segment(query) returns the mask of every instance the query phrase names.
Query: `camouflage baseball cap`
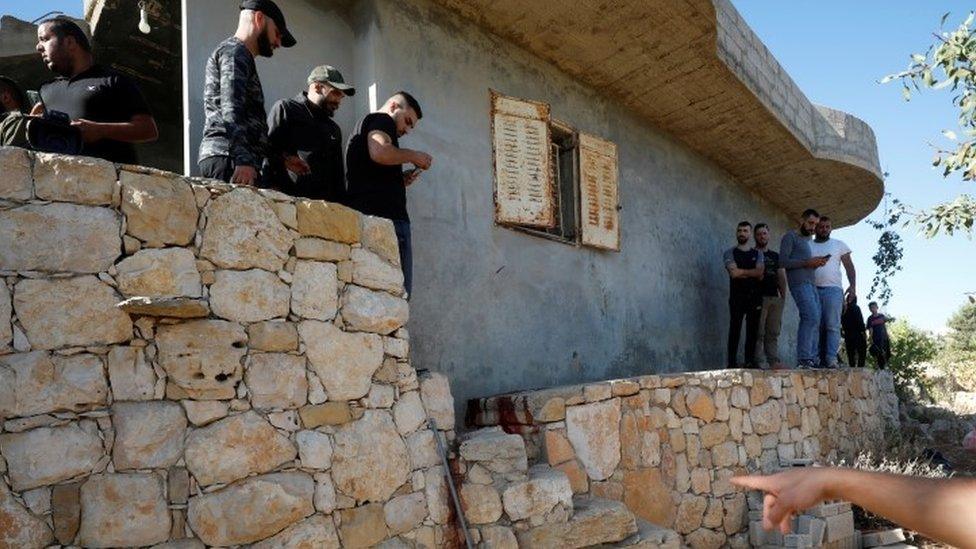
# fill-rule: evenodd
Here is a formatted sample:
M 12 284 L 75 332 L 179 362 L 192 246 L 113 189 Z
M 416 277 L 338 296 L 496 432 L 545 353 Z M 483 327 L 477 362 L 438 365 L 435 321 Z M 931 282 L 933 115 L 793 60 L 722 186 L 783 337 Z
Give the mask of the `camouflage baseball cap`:
M 328 65 L 322 65 L 314 68 L 309 75 L 307 81 L 310 84 L 314 82 L 318 82 L 325 83 L 341 91 L 348 96 L 353 96 L 355 93 L 355 87 L 346 84 L 342 75 L 336 68 Z

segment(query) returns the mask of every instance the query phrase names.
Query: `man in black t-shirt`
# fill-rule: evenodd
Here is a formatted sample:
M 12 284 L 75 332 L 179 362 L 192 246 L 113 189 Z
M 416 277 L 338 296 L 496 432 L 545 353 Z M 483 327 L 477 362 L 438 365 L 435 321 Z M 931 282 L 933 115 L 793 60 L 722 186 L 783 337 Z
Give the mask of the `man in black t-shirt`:
M 78 129 L 84 142 L 83 154 L 121 163 L 136 163 L 136 156 L 133 144 L 155 141 L 159 135 L 155 121 L 139 90 L 129 78 L 111 69 L 94 63 L 91 47 L 87 37 L 78 25 L 66 18 L 59 17 L 42 22 L 38 28 L 38 43 L 36 48 L 46 66 L 60 77 L 41 86 L 40 91 L 41 102 L 34 106 L 31 115 L 39 115 L 56 111 L 66 114 L 72 126 Z
M 761 281 L 765 271 L 763 253 L 749 246 L 749 241 L 752 235 L 752 225 L 747 221 L 743 221 L 738 224 L 736 232 L 737 246 L 729 249 L 724 253 L 723 261 L 730 278 L 730 295 L 729 300 L 730 322 L 727 351 L 727 364 L 729 368 L 737 368 L 737 355 L 743 317 L 746 321 L 745 359 L 747 367 L 757 367 L 755 358 L 758 328 L 762 308 L 761 291 Z
M 767 368 L 777 369 L 782 367 L 779 357 L 778 348 L 778 338 L 780 334 L 784 300 L 787 290 L 787 284 L 785 270 L 779 265 L 779 254 L 768 248 L 770 237 L 769 226 L 765 223 L 757 223 L 754 229 L 755 248 L 762 253 L 764 264 L 764 273 L 761 283 L 762 305 L 757 338 L 757 357 L 765 357 L 765 364 Z
M 433 159 L 428 153 L 399 147 L 399 138 L 411 132 L 422 117 L 422 110 L 416 99 L 404 90 L 395 94 L 377 111 L 366 116 L 359 124 L 349 142 L 346 155 L 347 177 L 347 204 L 363 213 L 387 218 L 393 221 L 399 244 L 401 265 L 404 275 L 404 285 L 409 297 L 412 287 L 412 255 L 409 218 L 406 206 L 406 189 L 417 180 L 421 171 L 430 168 Z M 412 164 L 416 169 L 403 173 L 403 164 Z

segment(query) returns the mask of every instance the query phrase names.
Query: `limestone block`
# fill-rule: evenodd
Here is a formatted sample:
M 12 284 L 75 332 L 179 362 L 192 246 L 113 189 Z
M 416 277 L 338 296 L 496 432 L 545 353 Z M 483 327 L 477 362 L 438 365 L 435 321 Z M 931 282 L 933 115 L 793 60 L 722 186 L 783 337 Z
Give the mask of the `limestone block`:
M 258 409 L 280 408 L 285 409 L 302 407 L 306 402 L 308 389 L 304 357 L 280 353 L 260 353 L 248 355 L 245 377 L 245 382 L 251 395 L 251 404 Z
M 338 549 L 340 545 L 338 534 L 331 517 L 317 514 L 291 525 L 275 535 L 251 546 L 251 549 Z
M 352 250 L 351 257 L 353 265 L 353 282 L 358 285 L 372 289 L 388 291 L 400 295 L 404 290 L 403 284 L 404 280 L 403 271 L 399 266 L 389 263 L 378 255 L 366 249 L 358 248 Z
M 426 470 L 424 484 L 424 492 L 427 499 L 429 516 L 434 523 L 439 524 L 446 524 L 451 518 L 452 510 L 449 503 L 449 497 L 448 490 L 445 478 L 445 471 L 443 466 L 437 466 Z
M 152 366 L 146 362 L 142 348 L 133 347 L 115 346 L 109 352 L 107 358 L 109 378 L 114 401 L 135 401 L 152 400 L 154 396 L 155 385 L 157 380 Z
M 32 199 L 32 188 L 31 159 L 29 153 L 23 149 L 11 147 L 0 147 L 0 173 L 4 174 L 0 181 L 0 199 L 26 201 Z
M 165 248 L 163 249 L 143 249 L 118 263 L 116 279 L 120 292 L 127 297 L 136 296 L 157 297 L 201 297 L 201 279 L 193 252 L 184 248 Z
M 365 548 L 374 546 L 387 537 L 387 533 L 382 503 L 370 503 L 361 507 L 340 511 L 340 534 L 343 547 L 354 548 Z
M 387 218 L 363 215 L 362 243 L 365 248 L 373 252 L 387 262 L 395 266 L 400 267 L 399 246 L 393 222 Z
M 155 545 L 150 549 L 206 549 L 206 545 L 198 539 L 194 538 L 183 538 L 181 539 L 175 539 L 159 544 Z M 186 524 L 181 525 L 177 524 L 174 517 L 173 528 L 179 527 L 179 535 L 185 535 L 184 529 Z M 173 511 L 178 513 L 182 513 L 182 511 Z
M 325 425 L 341 425 L 352 421 L 352 413 L 349 405 L 345 402 L 325 402 L 318 405 L 311 405 L 302 407 L 299 412 L 300 416 L 305 427 L 309 428 L 313 428 Z
M 108 385 L 104 374 L 101 360 L 95 355 L 83 354 L 68 356 L 51 356 L 44 352 L 36 351 L 28 353 L 0 356 L 0 417 L 29 416 L 51 412 L 85 410 L 106 403 L 108 394 Z
M 414 432 L 408 436 L 406 441 L 411 465 L 414 470 L 430 467 L 441 463 L 434 432 L 427 429 Z
M 348 328 L 354 330 L 372 332 L 382 334 L 390 334 L 406 324 L 409 318 L 409 308 L 406 300 L 381 291 L 374 291 L 354 285 L 347 285 L 342 297 L 342 317 Z
M 186 181 L 178 177 L 135 173 L 122 169 L 119 179 L 122 188 L 121 209 L 126 217 L 126 233 L 145 242 L 151 247 L 161 247 L 165 245 L 184 246 L 191 243 L 196 233 L 199 214 L 192 188 Z
M 515 535 L 510 527 L 493 525 L 482 527 L 480 531 L 483 543 L 486 548 L 499 549 L 518 549 L 518 542 Z
M 498 428 L 480 429 L 469 434 L 467 438 L 461 442 L 459 452 L 463 460 L 478 463 L 493 472 L 503 473 L 527 470 L 527 455 L 523 439 L 518 434 L 508 434 Z
M 112 450 L 113 460 L 116 470 L 135 469 L 166 468 L 174 464 L 182 457 L 184 444 L 184 435 L 187 425 L 187 421 L 180 403 L 163 401 L 149 402 L 116 402 L 112 408 L 112 423 L 115 429 L 115 440 Z
M 298 335 L 297 326 L 293 323 L 281 321 L 265 321 L 251 324 L 247 327 L 248 347 L 253 350 L 276 352 L 294 351 L 298 349 Z
M 193 531 L 208 545 L 224 546 L 250 543 L 267 538 L 315 512 L 312 503 L 314 482 L 311 476 L 300 472 L 284 472 L 252 477 L 219 490 L 191 498 L 188 507 L 188 522 Z
M 351 249 L 349 245 L 316 238 L 302 237 L 295 240 L 295 254 L 298 259 L 307 259 L 321 261 L 338 262 L 350 259 Z
M 487 524 L 496 522 L 501 516 L 503 510 L 501 498 L 495 488 L 490 485 L 483 485 L 466 483 L 461 487 L 459 496 L 461 500 L 465 515 L 470 524 Z
M 299 328 L 301 339 L 306 345 L 306 352 L 310 365 L 322 382 L 331 400 L 341 401 L 360 398 L 368 393 L 373 375 L 382 364 L 383 352 L 381 337 L 373 334 L 355 333 L 346 333 L 330 323 L 308 320 L 300 323 Z
M 696 530 L 701 527 L 708 502 L 708 498 L 701 496 L 685 495 L 682 499 L 678 507 L 673 527 L 678 532 L 682 534 L 688 534 Z
M 141 296 L 136 296 L 125 300 L 117 304 L 118 308 L 130 315 L 136 316 L 182 318 L 204 318 L 210 315 L 210 310 L 208 302 L 204 300 L 181 297 L 167 298 L 153 298 Z
M 337 269 L 336 264 L 311 261 L 298 261 L 295 266 L 294 277 L 291 289 L 291 309 L 293 313 L 304 318 L 327 321 L 334 319 L 338 306 L 338 286 Z
M 344 425 L 335 433 L 332 466 L 332 476 L 339 491 L 359 501 L 385 501 L 409 478 L 410 466 L 406 445 L 400 437 L 388 412 L 383 410 L 367 410 L 360 420 Z
M 206 401 L 184 400 L 182 402 L 189 422 L 195 426 L 201 426 L 209 424 L 216 420 L 227 416 L 229 406 L 227 402 L 221 401 Z
M 38 198 L 51 201 L 76 203 L 94 205 L 111 205 L 117 178 L 116 169 L 112 163 L 105 160 L 89 157 L 56 155 L 45 153 L 36 153 L 33 173 L 35 194 Z
M 769 401 L 751 409 L 748 415 L 753 429 L 756 434 L 762 435 L 779 432 L 782 424 L 783 417 L 780 401 Z
M 720 548 L 725 546 L 727 542 L 725 535 L 706 528 L 701 528 L 689 534 L 685 537 L 690 547 L 713 548 Z
M 448 378 L 440 373 L 430 372 L 420 380 L 420 393 L 429 418 L 435 421 L 439 430 L 452 430 L 455 424 L 454 409 L 454 400 L 451 392 Z
M 616 399 L 569 407 L 566 411 L 567 435 L 579 459 L 591 480 L 604 480 L 610 477 L 620 460 L 620 399 Z
M 290 294 L 288 286 L 276 274 L 258 269 L 242 271 L 221 270 L 216 272 L 216 281 L 210 288 L 210 302 L 213 313 L 217 316 L 231 320 L 243 322 L 253 322 L 266 320 L 277 317 L 284 317 L 288 315 Z
M 156 336 L 159 365 L 167 372 L 170 382 L 178 387 L 191 398 L 206 400 L 234 398 L 235 387 L 241 376 L 241 360 L 245 353 L 246 334 L 239 324 L 218 320 L 195 320 L 179 324 L 159 326 Z
M 93 421 L 84 421 L 57 427 L 43 427 L 20 433 L 0 434 L 0 450 L 5 458 L 12 488 L 19 491 L 52 484 L 84 474 L 91 473 L 104 454 L 97 427 Z
M 422 491 L 393 498 L 384 505 L 383 510 L 386 524 L 389 530 L 390 535 L 395 535 L 410 531 L 421 525 L 428 513 L 426 499 Z
M 32 204 L 23 207 L 0 211 L 0 234 L 4 235 L 4 245 L 0 247 L 0 270 L 30 270 L 58 272 L 96 273 L 106 271 L 121 253 L 120 216 L 112 209 L 71 204 Z
M 675 513 L 675 506 L 672 500 L 672 490 L 667 479 L 659 468 L 645 468 L 632 471 L 625 471 L 623 480 L 624 494 L 623 501 L 630 510 L 638 517 L 646 521 L 656 524 L 670 525 Z M 680 491 L 681 487 L 675 488 Z
M 221 482 L 230 482 L 252 474 L 268 472 L 286 462 L 293 460 L 297 454 L 296 448 L 288 438 L 281 434 L 263 418 L 252 410 L 225 418 L 205 427 L 194 430 L 187 436 L 185 456 L 187 467 L 199 484 L 206 485 Z
M 207 223 L 200 252 L 201 257 L 209 260 L 219 267 L 229 269 L 246 269 L 257 268 L 277 273 L 284 266 L 292 246 L 292 236 L 275 214 L 267 200 L 251 189 L 237 188 L 211 201 L 205 210 Z
M 415 391 L 411 391 L 400 395 L 400 399 L 394 404 L 393 409 L 394 420 L 399 433 L 403 435 L 409 434 L 419 428 L 426 421 L 426 412 L 424 411 L 419 392 Z
M 547 514 L 559 505 L 572 510 L 572 490 L 568 479 L 565 474 L 560 471 L 551 469 L 547 466 L 541 465 L 529 469 L 529 479 L 510 484 L 504 490 L 502 497 L 505 512 L 512 521 L 516 521 Z
M 298 445 L 298 454 L 303 468 L 314 469 L 327 469 L 331 467 L 333 452 L 333 447 L 328 435 L 312 430 L 304 430 L 297 433 L 296 437 L 296 441 Z
M 93 276 L 82 276 L 74 278 L 49 280 L 41 279 L 24 279 L 16 285 L 14 295 L 14 307 L 34 349 L 53 349 L 65 346 L 88 346 L 118 343 L 132 338 L 132 323 L 127 315 L 115 307 L 119 299 L 113 288 Z
M 171 520 L 164 494 L 163 480 L 158 475 L 150 474 L 113 474 L 95 475 L 81 486 L 81 505 L 83 510 L 79 534 L 79 544 L 86 547 L 146 546 L 169 539 Z
M 637 525 L 633 516 L 624 505 L 616 501 L 601 499 L 581 500 L 579 506 L 571 520 L 567 522 L 554 522 L 536 527 L 519 534 L 519 541 L 526 547 L 563 547 L 567 548 L 588 547 L 604 547 L 612 543 L 624 540 L 637 532 Z
M 730 430 L 727 423 L 711 423 L 701 427 L 700 434 L 701 443 L 704 448 L 709 449 L 727 440 L 730 435 Z
M 366 407 L 371 408 L 391 408 L 395 402 L 396 396 L 396 389 L 394 386 L 380 383 L 373 383 L 365 400 Z
M 81 482 L 66 484 L 53 485 L 51 499 L 51 512 L 55 538 L 63 545 L 70 545 L 74 540 L 80 525 L 80 514 L 81 510 L 80 493 Z
M 11 320 L 12 314 L 12 305 L 10 293 L 5 283 L 0 282 L 0 353 L 9 351 L 12 347 L 13 332 Z
M 710 422 L 715 419 L 717 410 L 712 397 L 709 393 L 699 387 L 692 387 L 687 389 L 685 396 L 686 405 L 690 414 L 695 417 L 703 420 L 706 422 Z
M 0 482 L 0 535 L 0 546 L 12 548 L 28 548 L 32 549 L 46 547 L 54 541 L 53 533 L 44 520 L 33 515 L 21 504 L 14 497 L 4 482 Z M 0 166 L 3 165 L 5 148 L 0 150 Z
M 320 237 L 329 240 L 350 244 L 360 243 L 361 237 L 361 214 L 355 210 L 338 204 L 321 201 L 303 200 L 296 203 L 297 211 L 298 230 L 304 236 Z
M 334 484 L 328 473 L 317 473 L 315 477 L 314 506 L 317 511 L 324 514 L 331 514 L 336 507 L 337 503 L 337 497 Z

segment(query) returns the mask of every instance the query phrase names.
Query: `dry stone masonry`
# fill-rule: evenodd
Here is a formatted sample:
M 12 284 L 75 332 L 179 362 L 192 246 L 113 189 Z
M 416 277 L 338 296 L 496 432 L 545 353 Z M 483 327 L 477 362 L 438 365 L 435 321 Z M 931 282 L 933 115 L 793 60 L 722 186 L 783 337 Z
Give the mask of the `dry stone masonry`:
M 749 472 L 773 472 L 800 460 L 821 462 L 853 457 L 860 451 L 879 448 L 886 430 L 898 425 L 897 402 L 890 373 L 860 370 L 771 372 L 734 370 L 643 377 L 497 396 L 469 401 L 468 425 L 483 428 L 460 445 L 460 455 L 467 465 L 467 482 L 499 485 L 498 475 L 527 470 L 535 499 L 526 497 L 517 489 L 507 488 L 502 497 L 505 514 L 521 544 L 536 546 L 572 545 L 569 539 L 584 539 L 578 523 L 585 512 L 579 511 L 568 520 L 550 520 L 565 507 L 570 496 L 577 502 L 597 502 L 597 508 L 616 502 L 658 533 L 671 532 L 692 548 L 742 547 L 797 543 L 813 543 L 809 524 L 803 524 L 803 534 L 792 537 L 763 536 L 745 495 L 730 484 L 730 477 Z M 827 529 L 826 547 L 847 547 L 854 534 L 840 535 L 850 520 L 849 505 Z M 601 535 L 607 535 L 615 520 L 603 517 Z M 526 454 L 516 452 L 517 440 Z
M 408 311 L 393 224 L 335 204 L 297 200 L 275 192 L 238 187 L 86 158 L 33 154 L 14 148 L 0 148 L 0 474 L 0 547 L 38 548 L 56 544 L 89 547 L 146 546 L 363 547 L 371 545 L 430 547 L 449 545 L 456 536 L 440 458 L 427 419 L 435 416 L 448 441 L 453 440 L 453 406 L 446 378 L 433 374 L 419 378 L 409 361 Z

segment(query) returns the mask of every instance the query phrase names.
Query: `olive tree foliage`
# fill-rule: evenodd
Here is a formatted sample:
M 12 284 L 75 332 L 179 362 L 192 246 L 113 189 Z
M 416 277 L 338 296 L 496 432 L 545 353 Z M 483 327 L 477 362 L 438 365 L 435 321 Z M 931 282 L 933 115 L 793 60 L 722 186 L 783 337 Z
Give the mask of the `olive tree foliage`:
M 902 269 L 903 244 L 901 235 L 897 232 L 897 227 L 904 212 L 903 206 L 897 199 L 893 199 L 893 209 L 889 210 L 886 195 L 885 200 L 885 210 L 882 220 L 867 220 L 868 225 L 880 232 L 878 240 L 877 250 L 872 257 L 876 269 L 868 296 L 869 299 L 876 299 L 884 305 L 888 304 L 892 295 L 889 279 Z
M 951 31 L 943 30 L 935 35 L 936 41 L 924 54 L 913 54 L 908 69 L 884 77 L 880 83 L 901 82 L 903 96 L 907 102 L 913 94 L 927 87 L 934 90 L 949 89 L 953 93 L 952 102 L 959 110 L 958 123 L 961 135 L 948 129 L 942 132 L 951 145 L 947 148 L 937 146 L 932 165 L 942 168 L 943 178 L 957 173 L 966 181 L 976 181 L 976 34 L 972 28 L 976 13 L 970 13 L 963 23 Z M 901 211 L 907 215 L 907 223 L 915 223 L 928 238 L 942 233 L 952 235 L 958 232 L 971 235 L 976 219 L 976 200 L 970 194 L 962 194 L 953 200 L 935 206 L 927 210 L 915 211 L 901 204 Z M 943 29 L 950 14 L 942 16 Z

